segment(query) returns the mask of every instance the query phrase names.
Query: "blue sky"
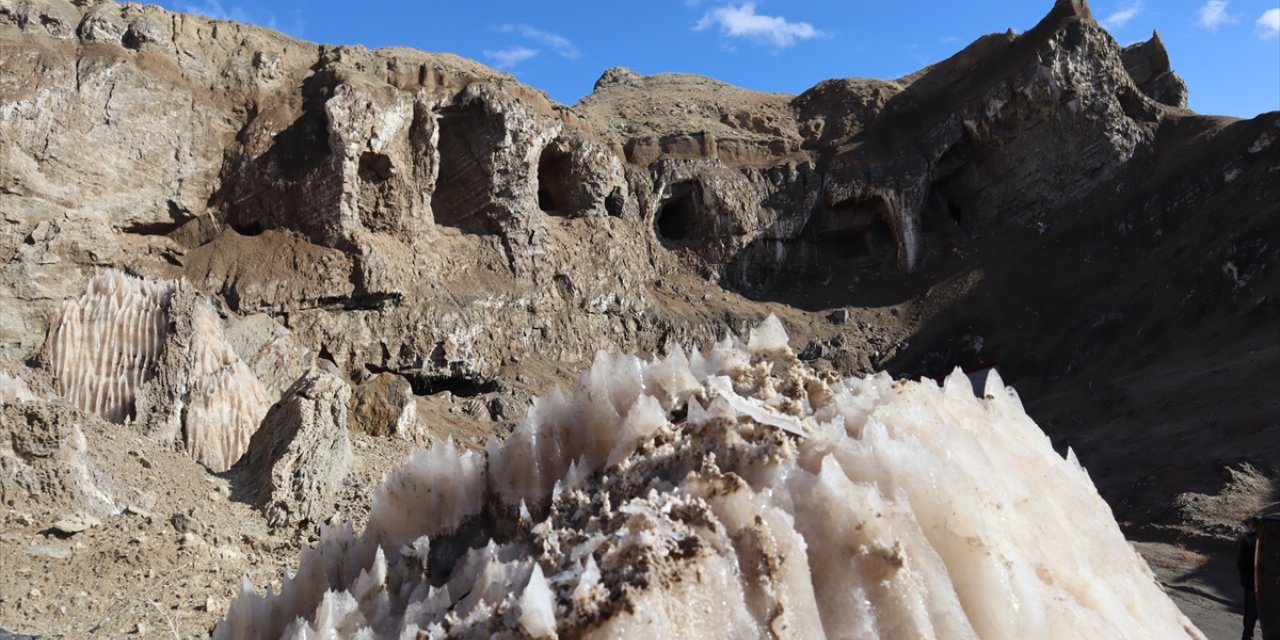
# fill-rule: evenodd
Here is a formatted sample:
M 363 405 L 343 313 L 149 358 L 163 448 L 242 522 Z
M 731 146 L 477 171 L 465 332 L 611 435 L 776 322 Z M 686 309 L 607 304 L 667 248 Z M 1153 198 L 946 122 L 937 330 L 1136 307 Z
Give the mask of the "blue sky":
M 504 69 L 569 105 L 588 93 L 604 68 L 624 65 L 644 74 L 671 71 L 698 73 L 751 89 L 799 93 L 822 79 L 837 77 L 895 78 L 947 57 L 982 34 L 1030 28 L 1051 9 L 1053 0 L 985 0 L 918 2 L 683 0 L 563 0 L 554 3 L 525 0 L 448 1 L 378 0 L 343 2 L 328 0 L 163 0 L 166 8 L 260 24 L 312 41 L 373 47 L 405 45 L 430 51 L 448 51 Z M 1199 112 L 1247 117 L 1280 108 L 1280 0 L 1092 0 L 1093 13 L 1123 45 L 1146 39 L 1157 28 L 1169 47 L 1174 66 L 1189 84 L 1191 107 Z

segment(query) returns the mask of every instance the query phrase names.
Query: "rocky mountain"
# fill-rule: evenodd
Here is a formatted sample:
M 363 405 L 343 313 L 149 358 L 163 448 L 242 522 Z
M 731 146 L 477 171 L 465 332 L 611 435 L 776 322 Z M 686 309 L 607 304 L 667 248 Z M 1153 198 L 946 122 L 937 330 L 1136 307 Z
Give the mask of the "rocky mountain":
M 1194 114 L 1160 37 L 1123 49 L 1092 17 L 1084 0 L 1059 0 L 1030 31 L 988 35 L 936 65 L 897 80 L 834 79 L 796 95 L 759 93 L 696 76 L 609 69 L 578 105 L 559 105 L 509 75 L 452 55 L 311 44 L 263 29 L 137 5 L 87 0 L 0 0 L 0 397 L 9 445 L 0 451 L 10 571 L 55 564 L 31 538 L 69 508 L 117 518 L 138 481 L 86 443 L 139 435 L 123 447 L 187 477 L 209 472 L 168 449 L 191 453 L 229 487 L 218 517 L 264 520 L 252 552 L 264 571 L 287 564 L 327 509 L 359 521 L 381 463 L 403 456 L 411 441 L 450 438 L 469 448 L 511 431 L 529 397 L 564 383 L 600 349 L 653 355 L 743 332 L 772 312 L 783 320 L 801 357 L 819 372 L 927 377 L 995 364 L 1060 450 L 1073 447 L 1129 536 L 1170 583 L 1226 589 L 1221 556 L 1240 517 L 1280 500 L 1280 400 L 1264 391 L 1280 372 L 1280 112 L 1245 120 Z M 239 554 L 229 572 L 254 563 L 236 526 L 204 522 L 205 551 L 171 551 L 191 534 L 166 514 L 147 520 L 150 554 Z M 44 586 L 5 586 L 0 625 L 64 631 Z M 346 422 L 355 451 L 311 464 L 352 470 L 279 480 L 311 442 L 341 440 Z M 226 598 L 194 585 L 165 602 L 205 627 L 219 607 L 193 611 L 187 599 Z M 185 480 L 159 500 L 185 517 L 209 490 Z M 268 527 L 261 504 L 300 530 L 293 538 Z M 53 581 L 96 567 L 92 556 L 73 568 L 44 569 Z M 245 429 L 270 415 L 273 431 L 253 440 Z M 80 614 L 98 620 L 117 605 L 105 602 Z M 134 603 L 110 625 L 149 614 Z M 199 427 L 234 423 L 234 437 Z

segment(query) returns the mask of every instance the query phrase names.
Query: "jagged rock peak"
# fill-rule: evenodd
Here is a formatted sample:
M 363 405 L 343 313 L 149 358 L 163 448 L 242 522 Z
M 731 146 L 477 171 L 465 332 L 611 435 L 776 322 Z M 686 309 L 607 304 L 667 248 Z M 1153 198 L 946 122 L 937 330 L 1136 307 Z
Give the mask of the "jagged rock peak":
M 1051 17 L 1061 18 L 1068 17 L 1074 17 L 1093 20 L 1091 9 L 1089 8 L 1087 0 L 1057 0 L 1053 9 L 1050 13 Z
M 629 86 L 640 86 L 641 82 L 641 76 L 630 69 L 625 67 L 618 66 L 606 69 L 598 79 L 593 88 L 593 92 L 612 86 L 618 85 Z
M 1187 88 L 1184 81 L 1177 74 L 1173 72 L 1169 54 L 1158 31 L 1153 31 L 1152 39 L 1127 46 L 1121 52 L 1121 58 L 1128 74 L 1141 91 L 1149 97 L 1164 104 L 1181 108 L 1187 108 Z

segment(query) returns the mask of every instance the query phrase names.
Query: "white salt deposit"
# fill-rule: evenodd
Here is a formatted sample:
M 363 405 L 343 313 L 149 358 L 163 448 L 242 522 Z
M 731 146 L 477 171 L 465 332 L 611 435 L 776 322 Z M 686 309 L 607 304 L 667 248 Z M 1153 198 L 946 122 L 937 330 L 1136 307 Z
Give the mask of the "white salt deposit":
M 192 334 L 190 343 L 191 363 L 188 386 L 183 398 L 183 442 L 188 453 L 214 471 L 226 471 L 247 451 L 251 437 L 258 429 L 262 420 L 272 403 L 259 381 L 224 338 L 219 318 L 211 306 L 203 302 L 195 307 L 192 320 Z
M 21 377 L 12 375 L 4 371 L 0 371 L 0 404 L 11 404 L 15 403 L 36 401 L 38 398 L 30 389 L 26 383 Z
M 523 424 L 504 442 L 492 442 L 484 454 L 457 452 L 449 442 L 415 454 L 378 489 L 367 529 L 358 535 L 349 528 L 327 530 L 278 594 L 256 595 L 248 583 L 215 631 L 215 638 L 426 638 L 525 635 L 537 637 L 1036 638 L 1200 638 L 1123 537 L 1109 510 L 1078 463 L 1062 459 L 994 373 L 980 399 L 958 371 L 944 383 L 894 381 L 885 375 L 843 380 L 817 376 L 793 357 L 779 322 L 770 318 L 744 342 L 726 339 L 706 354 L 677 352 L 653 363 L 601 352 L 569 397 L 556 390 L 535 402 Z
M 176 349 L 169 361 L 173 396 L 161 399 L 176 417 L 164 440 L 180 440 L 188 454 L 215 471 L 226 471 L 243 453 L 271 403 L 260 382 L 227 342 L 217 313 L 202 299 L 190 306 L 190 322 L 174 323 L 173 301 L 179 290 L 177 281 L 140 279 L 112 270 L 91 278 L 83 296 L 66 302 L 50 333 L 50 361 L 61 395 L 76 407 L 118 423 L 134 417 L 139 388 L 154 376 L 168 350 Z M 189 328 L 189 333 L 174 341 L 171 328 L 175 323 Z
M 122 422 L 134 412 L 135 394 L 138 388 L 153 372 L 167 333 L 167 307 L 176 287 L 172 281 L 154 281 L 134 278 L 113 269 L 91 279 L 83 296 L 66 302 L 50 333 L 50 361 L 61 394 L 71 405 L 113 422 Z

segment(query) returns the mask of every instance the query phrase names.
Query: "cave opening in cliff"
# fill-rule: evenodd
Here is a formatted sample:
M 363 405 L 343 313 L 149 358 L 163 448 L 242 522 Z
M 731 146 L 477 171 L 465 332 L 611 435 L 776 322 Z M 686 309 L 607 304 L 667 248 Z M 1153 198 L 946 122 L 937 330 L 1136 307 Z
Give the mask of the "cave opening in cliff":
M 679 242 L 689 240 L 695 235 L 699 225 L 699 214 L 696 195 L 698 190 L 695 182 L 687 181 L 671 185 L 670 197 L 659 206 L 655 219 L 655 228 L 660 239 L 664 241 Z
M 256 236 L 260 235 L 264 232 L 264 228 L 260 221 L 255 220 L 247 222 L 230 223 L 230 225 L 235 232 L 242 236 Z
M 540 156 L 537 168 L 537 188 L 538 206 L 546 214 L 556 216 L 566 216 L 570 214 L 571 193 L 573 180 L 570 155 L 553 144 L 545 148 Z
M 893 211 L 887 200 L 879 196 L 848 198 L 817 210 L 801 234 L 822 249 L 822 253 L 832 258 L 880 264 L 895 264 L 897 255 L 897 241 L 890 221 Z
M 605 204 L 606 211 L 609 216 L 616 217 L 620 217 L 623 213 L 625 202 L 624 197 L 620 188 L 615 187 L 606 199 Z
M 965 218 L 963 209 L 953 196 L 946 180 L 941 180 L 931 184 L 926 204 L 927 216 L 932 220 L 943 220 L 944 215 L 958 226 L 964 224 Z
M 436 224 L 457 228 L 467 233 L 486 234 L 499 232 L 497 221 L 488 215 L 491 203 L 490 154 L 502 137 L 502 133 L 496 120 L 487 114 L 482 104 L 474 103 L 459 107 L 447 107 L 440 112 L 438 135 L 439 169 L 431 204 Z

